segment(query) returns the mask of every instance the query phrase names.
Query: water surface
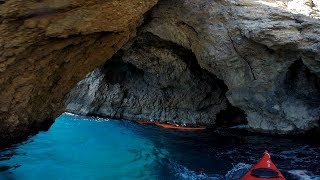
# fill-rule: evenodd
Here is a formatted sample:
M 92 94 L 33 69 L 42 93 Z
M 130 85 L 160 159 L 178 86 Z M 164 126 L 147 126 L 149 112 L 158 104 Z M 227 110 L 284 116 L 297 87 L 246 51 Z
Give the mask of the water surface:
M 233 171 L 243 168 L 247 168 L 258 160 L 265 149 L 269 150 L 274 161 L 288 179 L 320 179 L 320 148 L 315 144 L 304 142 L 303 140 L 261 136 L 250 134 L 240 134 L 234 130 L 224 131 L 213 130 L 200 132 L 186 132 L 161 129 L 157 127 L 148 125 L 141 125 L 128 121 L 121 121 L 77 116 L 62 114 L 47 132 L 42 132 L 32 137 L 28 141 L 0 152 L 0 179 L 21 179 L 26 180 L 49 179 L 228 179 Z

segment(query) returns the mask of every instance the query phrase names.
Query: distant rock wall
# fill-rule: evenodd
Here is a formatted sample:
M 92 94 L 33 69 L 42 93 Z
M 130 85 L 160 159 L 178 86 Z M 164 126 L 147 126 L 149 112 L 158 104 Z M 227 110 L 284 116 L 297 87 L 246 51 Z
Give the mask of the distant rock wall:
M 123 50 L 105 64 L 105 67 L 99 68 L 92 72 L 73 89 L 66 100 L 66 107 L 67 111 L 84 115 L 95 115 L 106 117 L 132 119 L 151 119 L 156 121 L 173 120 L 191 124 L 204 124 L 209 125 L 214 123 L 217 114 L 222 110 L 227 109 L 227 100 L 225 96 L 227 89 L 223 82 L 210 73 L 205 70 L 200 68 L 194 55 L 191 51 L 171 42 L 165 41 L 149 33 L 144 34 L 140 34 L 128 50 Z
M 284 133 L 304 131 L 319 125 L 320 109 L 319 81 L 320 71 L 320 22 L 317 18 L 319 10 L 315 1 L 303 1 L 300 7 L 294 5 L 295 1 L 280 1 L 266 0 L 262 1 L 242 0 L 228 1 L 176 0 L 161 0 L 152 12 L 148 20 L 139 31 L 139 37 L 148 33 L 159 38 L 163 41 L 174 43 L 193 53 L 200 69 L 223 81 L 228 89 L 226 96 L 229 102 L 234 106 L 243 109 L 247 115 L 248 125 L 253 129 L 275 133 Z M 189 107 L 200 107 L 202 102 L 185 101 L 179 94 L 188 94 L 192 97 L 197 97 L 203 94 L 202 86 L 198 85 L 199 91 L 190 90 L 185 93 L 179 91 L 180 84 L 190 85 L 183 83 L 186 76 L 177 76 L 184 66 L 177 65 L 181 60 L 168 60 L 170 52 L 163 51 L 156 54 L 153 49 L 145 48 L 151 45 L 146 41 L 138 45 L 133 41 L 124 48 L 125 54 L 122 59 L 127 63 L 131 64 L 146 74 L 157 74 L 157 78 L 153 78 L 151 82 L 158 84 L 166 88 L 168 81 L 179 86 L 172 86 L 172 92 L 179 92 L 170 98 L 177 99 L 189 104 L 188 112 L 196 114 L 196 110 Z M 201 115 L 199 120 L 190 116 L 189 121 L 209 122 L 214 124 L 215 115 L 226 106 L 215 106 L 216 110 L 210 111 L 209 116 Z M 132 105 L 127 106 L 123 105 L 119 106 L 126 109 L 124 115 L 131 117 L 140 117 L 129 110 Z M 134 101 L 143 101 L 147 104 L 153 104 L 153 99 L 144 99 L 144 96 L 138 97 Z M 155 108 L 156 117 L 162 117 L 159 109 L 169 107 L 163 103 L 160 108 Z M 68 101 L 68 110 L 77 112 L 77 108 L 73 108 L 70 103 L 75 101 Z M 129 88 L 129 84 L 118 82 L 118 87 Z M 105 114 L 118 112 L 109 108 L 105 108 Z M 140 86 L 131 86 L 138 91 L 143 91 Z M 159 94 L 162 88 L 158 88 L 153 94 Z M 149 114 L 148 118 L 153 118 L 155 114 Z M 95 111 L 89 111 L 87 106 L 85 111 L 95 113 Z M 214 98 L 206 101 L 216 102 Z M 166 70 L 159 72 L 159 67 Z M 192 80 L 197 79 L 195 74 Z M 213 92 L 212 95 L 221 95 Z M 170 68 L 165 64 L 169 62 Z M 193 73 L 192 67 L 189 71 Z M 195 95 L 190 92 L 197 92 Z M 171 49 L 168 45 L 166 49 Z M 210 120 L 203 119 L 208 117 Z

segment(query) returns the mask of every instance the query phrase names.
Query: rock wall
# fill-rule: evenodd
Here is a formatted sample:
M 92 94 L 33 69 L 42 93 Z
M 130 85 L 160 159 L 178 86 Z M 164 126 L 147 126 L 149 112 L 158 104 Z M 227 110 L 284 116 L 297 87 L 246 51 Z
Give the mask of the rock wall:
M 214 124 L 217 114 L 222 110 L 227 109 L 227 100 L 225 96 L 227 88 L 223 82 L 210 73 L 205 70 L 200 68 L 194 55 L 190 50 L 171 42 L 165 41 L 149 33 L 141 33 L 128 50 L 123 50 L 105 64 L 105 67 L 99 68 L 91 73 L 83 80 L 78 83 L 77 87 L 72 90 L 66 102 L 66 107 L 67 111 L 84 115 L 95 115 L 106 117 L 132 119 L 150 119 L 158 121 L 169 120 L 173 120 L 180 121 L 187 124 Z
M 63 111 L 63 98 L 77 82 L 96 67 L 104 63 L 108 59 L 131 38 L 136 35 L 136 27 L 142 23 L 144 14 L 156 4 L 157 0 L 89 0 L 4 0 L 0 0 L 0 113 L 0 145 L 20 139 L 25 137 L 45 124 L 50 124 L 56 116 Z
M 242 0 L 209 1 L 191 0 L 161 0 L 152 12 L 147 23 L 139 30 L 140 37 L 148 33 L 164 41 L 176 44 L 193 53 L 200 68 L 217 78 L 223 80 L 228 89 L 226 96 L 231 104 L 244 110 L 247 116 L 248 124 L 251 128 L 261 131 L 268 131 L 274 133 L 285 133 L 303 131 L 310 129 L 319 125 L 320 109 L 319 83 L 320 61 L 320 22 L 317 18 L 320 13 L 316 1 L 305 0 L 299 8 L 294 5 L 295 1 L 280 1 L 266 0 L 262 1 Z M 130 63 L 145 73 L 158 74 L 157 78 L 151 80 L 165 87 L 168 79 L 172 75 L 170 72 L 179 72 L 182 66 L 173 64 L 176 60 L 171 62 L 170 71 L 167 69 L 168 74 L 156 71 L 170 58 L 166 57 L 154 59 L 154 55 L 150 55 L 151 49 L 145 52 L 147 47 L 130 43 L 124 50 L 130 55 L 124 55 L 123 59 L 126 63 Z M 214 123 L 214 116 L 226 106 L 218 108 L 210 114 L 211 120 L 205 120 L 206 116 L 202 116 L 200 121 Z M 179 84 L 185 80 L 184 76 L 177 76 L 173 75 L 171 80 Z M 134 117 L 136 113 L 127 111 L 124 115 Z M 68 105 L 69 110 L 77 113 L 78 109 Z M 118 112 L 106 107 L 107 114 Z M 189 94 L 196 97 L 202 94 L 201 89 L 197 95 Z M 127 84 L 117 83 L 127 89 Z M 137 101 L 144 100 L 144 97 L 137 97 Z M 192 101 L 188 101 L 191 107 L 194 105 Z M 180 92 L 177 86 L 173 91 Z M 141 91 L 140 85 L 135 91 Z M 149 104 L 153 103 L 153 99 L 149 99 Z M 164 111 L 155 111 L 157 115 Z M 190 118 L 191 122 L 198 119 Z M 148 42 L 141 43 L 149 46 Z M 163 103 L 161 107 L 167 107 Z M 154 114 L 148 117 L 153 118 Z M 89 112 L 87 107 L 85 112 Z

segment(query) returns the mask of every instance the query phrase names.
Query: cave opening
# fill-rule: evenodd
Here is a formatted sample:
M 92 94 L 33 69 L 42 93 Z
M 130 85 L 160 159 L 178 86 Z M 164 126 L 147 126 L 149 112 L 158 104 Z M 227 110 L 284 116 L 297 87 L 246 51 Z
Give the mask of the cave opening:
M 288 95 L 303 99 L 307 102 L 312 104 L 316 104 L 319 105 L 320 101 L 320 78 L 316 75 L 310 71 L 310 69 L 305 66 L 302 61 L 303 60 L 299 60 L 297 61 L 296 61 L 290 66 L 288 71 L 284 82 L 285 86 L 285 89 Z
M 105 117 L 118 119 L 149 120 L 161 121 L 172 120 L 183 123 L 211 126 L 231 126 L 241 124 L 246 124 L 244 112 L 230 104 L 225 96 L 228 89 L 224 82 L 208 71 L 199 66 L 196 56 L 192 51 L 173 42 L 167 41 L 150 33 L 141 33 L 134 41 L 129 48 L 123 48 L 102 66 L 91 73 L 74 88 L 67 97 L 66 103 L 67 111 L 87 115 Z
M 299 129 L 309 130 L 313 132 L 319 131 L 320 113 L 320 78 L 315 74 L 304 64 L 302 60 L 297 60 L 290 66 L 285 78 L 284 83 L 284 93 L 281 94 L 283 101 L 291 102 L 288 106 L 291 106 L 290 104 L 293 104 L 294 112 L 290 111 L 294 116 L 298 118 L 299 121 L 303 122 L 303 128 Z
M 245 111 L 237 107 L 233 106 L 229 103 L 228 102 L 228 107 L 224 110 L 220 111 L 217 115 L 216 122 L 215 120 L 215 125 L 218 127 L 231 127 L 241 125 L 247 125 L 248 123 L 246 117 Z

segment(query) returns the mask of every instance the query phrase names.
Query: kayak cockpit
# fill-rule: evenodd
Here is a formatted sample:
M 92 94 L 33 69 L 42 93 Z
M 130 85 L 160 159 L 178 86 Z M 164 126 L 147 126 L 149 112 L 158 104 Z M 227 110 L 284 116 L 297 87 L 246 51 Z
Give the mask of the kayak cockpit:
M 255 177 L 262 178 L 277 178 L 279 177 L 279 173 L 275 170 L 267 168 L 255 168 L 257 169 L 252 169 L 251 175 Z

